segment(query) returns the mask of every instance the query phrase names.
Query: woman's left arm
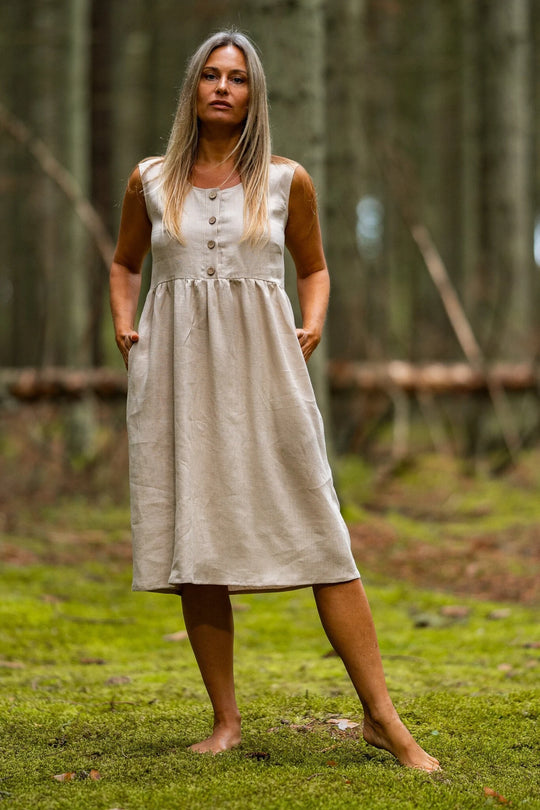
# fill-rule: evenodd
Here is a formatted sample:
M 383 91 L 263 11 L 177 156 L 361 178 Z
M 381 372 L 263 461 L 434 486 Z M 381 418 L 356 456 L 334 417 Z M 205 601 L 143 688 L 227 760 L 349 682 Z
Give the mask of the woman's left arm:
M 306 362 L 320 342 L 328 305 L 330 285 L 329 276 L 324 253 L 317 209 L 316 192 L 311 178 L 302 166 L 298 166 L 294 174 L 290 191 L 288 220 L 285 232 L 285 241 L 296 266 L 298 295 L 302 316 L 302 328 L 297 330 L 298 339 Z

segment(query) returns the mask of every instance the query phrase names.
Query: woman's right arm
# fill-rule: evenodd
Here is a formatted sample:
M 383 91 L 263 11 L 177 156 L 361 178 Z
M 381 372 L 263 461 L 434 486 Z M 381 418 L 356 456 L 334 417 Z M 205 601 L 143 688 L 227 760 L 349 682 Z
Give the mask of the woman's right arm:
M 136 314 L 141 284 L 142 263 L 150 247 L 152 226 L 147 213 L 139 168 L 136 167 L 129 179 L 123 203 L 119 235 L 110 271 L 110 300 L 116 341 L 127 368 L 129 351 L 133 343 L 138 341 L 138 335 L 134 328 Z

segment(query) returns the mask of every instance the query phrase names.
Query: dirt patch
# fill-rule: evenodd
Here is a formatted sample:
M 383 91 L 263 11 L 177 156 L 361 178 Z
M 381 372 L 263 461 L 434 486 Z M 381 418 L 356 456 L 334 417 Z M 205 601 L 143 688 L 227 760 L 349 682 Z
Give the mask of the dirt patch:
M 401 540 L 393 528 L 381 518 L 350 527 L 352 548 L 359 567 L 393 578 L 407 581 L 420 587 L 442 590 L 461 595 L 499 601 L 511 601 L 531 605 L 540 603 L 540 526 L 518 527 L 502 531 L 475 535 L 465 539 L 442 535 L 436 545 L 422 541 Z
M 79 566 L 94 562 L 118 568 L 131 564 L 131 543 L 129 531 L 119 538 L 111 539 L 105 531 L 92 530 L 75 532 L 60 530 L 52 526 L 50 530 L 41 528 L 39 540 L 29 540 L 24 537 L 6 536 L 0 540 L 0 563 L 21 566 L 39 564 L 63 566 Z

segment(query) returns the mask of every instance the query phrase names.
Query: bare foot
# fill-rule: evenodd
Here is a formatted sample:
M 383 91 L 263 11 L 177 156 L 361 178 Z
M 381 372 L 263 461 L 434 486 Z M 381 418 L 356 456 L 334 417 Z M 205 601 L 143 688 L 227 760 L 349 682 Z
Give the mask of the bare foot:
M 440 765 L 437 759 L 431 756 L 420 747 L 395 712 L 394 716 L 383 722 L 378 722 L 367 716 L 364 717 L 363 736 L 365 741 L 374 746 L 388 751 L 394 755 L 403 766 L 430 772 L 440 770 Z
M 198 743 L 189 746 L 189 750 L 199 753 L 206 753 L 217 754 L 229 750 L 241 743 L 240 721 L 236 723 L 215 723 L 213 732 L 209 737 Z

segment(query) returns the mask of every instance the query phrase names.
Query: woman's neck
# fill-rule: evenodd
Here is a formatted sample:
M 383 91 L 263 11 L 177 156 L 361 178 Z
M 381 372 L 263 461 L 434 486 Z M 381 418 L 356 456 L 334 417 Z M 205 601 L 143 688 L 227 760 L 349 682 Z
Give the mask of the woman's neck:
M 203 167 L 215 167 L 220 166 L 229 161 L 234 165 L 236 161 L 237 155 L 233 153 L 241 135 L 237 132 L 226 132 L 220 130 L 218 131 L 205 131 L 200 133 L 199 137 L 196 161 L 196 165 Z
M 240 175 L 236 168 L 237 155 L 234 150 L 238 142 L 238 136 L 223 136 L 214 138 L 200 137 L 197 154 L 192 172 L 192 182 L 194 186 L 211 187 L 218 187 L 237 184 L 240 180 Z

